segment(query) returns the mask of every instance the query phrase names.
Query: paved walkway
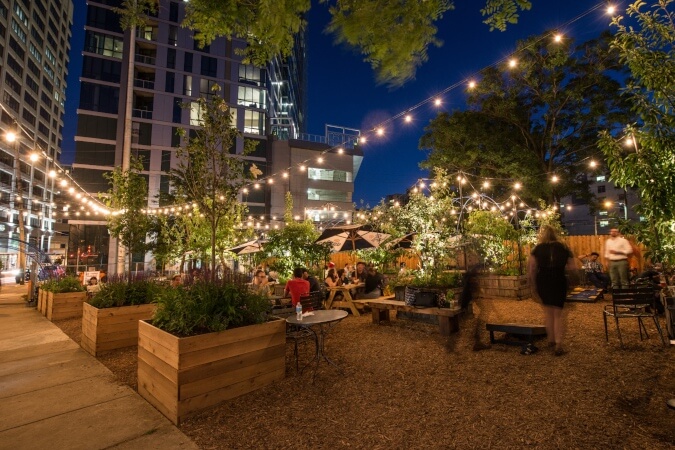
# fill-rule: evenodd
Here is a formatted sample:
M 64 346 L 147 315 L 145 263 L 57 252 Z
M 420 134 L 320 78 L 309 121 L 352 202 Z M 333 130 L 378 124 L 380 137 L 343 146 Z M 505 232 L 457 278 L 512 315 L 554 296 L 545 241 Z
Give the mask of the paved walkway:
M 57 327 L 20 299 L 26 288 L 5 284 L 0 291 L 0 449 L 46 449 L 50 450 L 69 449 L 198 449 L 196 445 L 129 387 L 118 382 L 107 368 L 83 350 Z

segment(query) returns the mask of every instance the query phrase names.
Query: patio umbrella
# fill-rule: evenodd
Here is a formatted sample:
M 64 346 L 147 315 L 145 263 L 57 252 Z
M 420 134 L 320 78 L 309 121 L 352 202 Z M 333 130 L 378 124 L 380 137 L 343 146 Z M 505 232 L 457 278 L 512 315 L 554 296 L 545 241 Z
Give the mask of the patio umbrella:
M 348 251 L 372 248 L 376 248 L 391 235 L 388 234 L 375 232 L 370 225 L 360 225 L 345 225 L 333 227 L 325 229 L 315 243 L 332 243 L 332 252 Z
M 263 250 L 264 241 L 253 240 L 228 249 L 231 252 L 237 255 L 242 255 L 255 253 L 259 252 Z
M 411 249 L 414 240 L 417 235 L 417 232 L 411 232 L 399 238 L 393 240 L 388 243 L 388 248 L 392 250 L 397 249 Z

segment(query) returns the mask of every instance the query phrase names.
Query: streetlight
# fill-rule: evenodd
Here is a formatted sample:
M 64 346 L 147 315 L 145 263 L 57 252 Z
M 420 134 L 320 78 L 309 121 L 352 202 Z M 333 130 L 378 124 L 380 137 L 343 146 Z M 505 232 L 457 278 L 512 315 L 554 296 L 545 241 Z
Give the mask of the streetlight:
M 609 209 L 610 208 L 611 208 L 613 204 L 617 204 L 622 207 L 623 207 L 624 215 L 624 220 L 628 220 L 627 206 L 625 202 L 619 201 L 611 201 L 607 200 L 609 201 L 605 201 L 605 207 Z

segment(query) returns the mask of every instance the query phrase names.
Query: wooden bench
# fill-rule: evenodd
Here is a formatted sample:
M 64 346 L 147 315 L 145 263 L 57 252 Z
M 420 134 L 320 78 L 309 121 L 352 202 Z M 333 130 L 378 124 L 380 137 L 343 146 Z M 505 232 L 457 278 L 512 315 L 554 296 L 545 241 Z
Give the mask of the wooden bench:
M 532 343 L 533 338 L 546 335 L 546 329 L 544 325 L 523 324 L 509 323 L 501 324 L 487 323 L 486 328 L 490 333 L 490 343 L 501 343 L 510 345 L 525 346 Z M 525 341 L 514 341 L 503 339 L 495 340 L 494 333 L 496 332 L 502 332 L 508 334 L 516 335 L 525 337 Z
M 384 298 L 357 301 L 371 308 L 372 318 L 373 323 L 378 324 L 382 321 L 389 321 L 389 310 L 409 312 L 420 314 L 433 315 L 438 317 L 440 334 L 446 336 L 450 335 L 450 333 L 459 331 L 459 324 L 458 315 L 463 311 L 459 308 L 439 308 L 435 307 L 421 308 L 406 305 L 404 301 L 400 301 Z

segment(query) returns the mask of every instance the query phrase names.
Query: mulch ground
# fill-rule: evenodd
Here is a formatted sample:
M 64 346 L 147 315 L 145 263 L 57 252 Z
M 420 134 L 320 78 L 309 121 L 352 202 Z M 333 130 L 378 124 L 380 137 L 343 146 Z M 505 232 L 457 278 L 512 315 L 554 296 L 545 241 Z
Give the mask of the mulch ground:
M 532 355 L 520 355 L 520 347 L 498 344 L 475 352 L 476 330 L 481 344 L 490 343 L 484 322 L 543 323 L 542 308 L 531 300 L 479 300 L 475 316 L 462 319 L 460 332 L 448 338 L 440 336 L 436 325 L 393 319 L 390 324 L 373 325 L 369 314 L 358 317 L 349 316 L 334 328 L 326 340 L 326 353 L 341 367 L 342 373 L 325 363 L 320 365 L 313 384 L 311 369 L 297 376 L 291 343 L 287 347 L 286 379 L 206 411 L 185 421 L 179 428 L 204 449 L 259 448 L 310 448 L 314 449 L 351 448 L 383 449 L 412 448 L 608 448 L 649 449 L 672 448 L 675 444 L 675 411 L 669 410 L 664 403 L 675 396 L 675 367 L 672 349 L 662 347 L 653 324 L 648 327 L 650 338 L 640 342 L 636 321 L 622 320 L 625 349 L 620 349 L 614 326 L 610 322 L 610 343 L 606 343 L 601 311 L 603 304 L 567 304 L 566 354 L 556 358 L 544 339 L 536 342 L 540 350 Z M 123 382 L 136 389 L 136 348 L 107 353 L 98 358 Z M 79 319 L 55 322 L 78 343 L 81 325 Z M 301 358 L 308 361 L 313 350 L 309 344 L 301 348 Z

